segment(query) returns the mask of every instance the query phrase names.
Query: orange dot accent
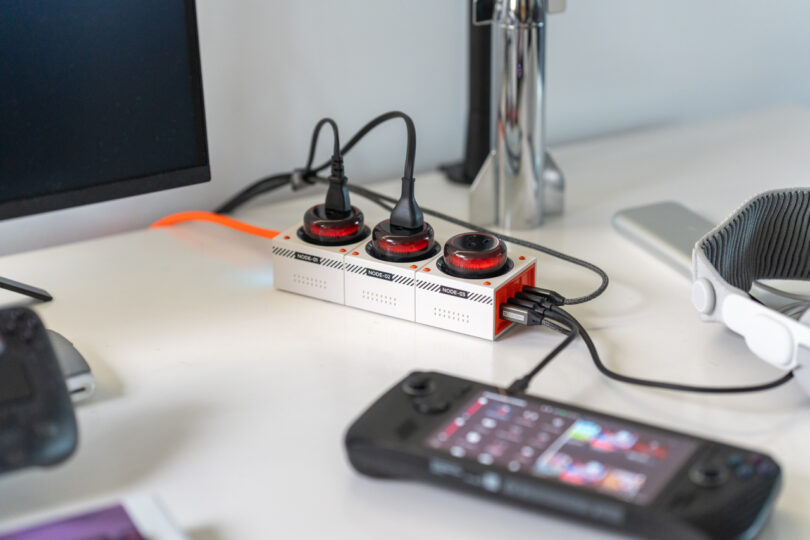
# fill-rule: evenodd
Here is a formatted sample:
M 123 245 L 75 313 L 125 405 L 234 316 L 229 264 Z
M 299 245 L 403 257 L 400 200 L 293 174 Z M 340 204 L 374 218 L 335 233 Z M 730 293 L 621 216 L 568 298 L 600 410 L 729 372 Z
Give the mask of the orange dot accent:
M 483 284 L 486 286 L 492 285 L 491 284 L 491 282 L 487 281 L 486 280 Z
M 417 267 L 417 265 L 413 264 L 411 265 L 410 266 L 411 269 L 416 269 Z
M 525 260 L 525 256 L 521 256 L 523 255 L 519 256 L 519 260 Z
M 285 240 L 289 240 L 290 238 L 290 236 L 286 235 L 284 237 Z
M 360 254 L 356 251 L 354 251 L 353 250 L 352 255 L 357 256 L 355 255 L 359 255 Z
M 423 271 L 425 272 L 429 272 L 430 270 L 430 268 L 424 268 Z
M 341 253 L 346 252 L 346 249 L 344 248 L 342 248 L 339 250 Z

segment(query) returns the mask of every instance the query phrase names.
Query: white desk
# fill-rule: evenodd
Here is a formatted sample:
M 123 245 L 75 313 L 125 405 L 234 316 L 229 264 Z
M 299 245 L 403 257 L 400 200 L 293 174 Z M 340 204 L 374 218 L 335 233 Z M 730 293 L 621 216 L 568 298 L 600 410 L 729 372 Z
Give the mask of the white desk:
M 387 387 L 413 368 L 431 368 L 504 385 L 525 372 L 560 338 L 544 331 L 518 330 L 493 343 L 273 290 L 269 242 L 207 224 L 189 224 L 158 231 L 143 231 L 0 259 L 1 274 L 41 286 L 55 294 L 56 301 L 36 308 L 47 324 L 70 338 L 92 364 L 100 385 L 96 399 L 77 408 L 82 438 L 78 452 L 66 465 L 50 470 L 34 470 L 0 477 L 0 528 L 4 529 L 41 511 L 142 490 L 161 496 L 179 524 L 197 539 L 330 538 L 413 538 L 416 532 L 431 538 L 610 538 L 600 530 L 415 483 L 370 480 L 355 473 L 345 460 L 341 437 L 352 420 Z M 750 194 L 769 187 L 807 185 L 810 174 L 810 111 L 782 109 L 711 123 L 640 132 L 564 146 L 554 152 L 568 180 L 567 214 L 524 236 L 599 264 L 612 278 L 603 297 L 572 310 L 592 332 L 606 362 L 624 373 L 703 384 L 754 383 L 778 375 L 749 353 L 741 339 L 719 326 L 701 323 L 689 300 L 690 283 L 611 230 L 609 217 L 621 207 L 666 199 L 679 200 L 711 218 L 720 220 Z M 768 451 L 783 464 L 785 485 L 763 538 L 810 537 L 810 402 L 794 383 L 766 393 L 732 397 L 691 395 L 638 388 L 606 380 L 594 368 L 580 342 L 548 367 L 530 388 L 536 394 Z M 423 205 L 466 216 L 465 192 L 433 173 L 417 179 L 417 194 Z M 589 290 L 597 281 L 586 272 L 542 255 L 539 265 L 540 281 L 571 296 Z M 240 218 L 279 229 L 294 222 L 323 194 L 314 190 L 307 198 L 246 210 Z M 384 215 L 369 203 L 357 198 L 371 224 Z M 383 186 L 396 194 L 398 181 Z

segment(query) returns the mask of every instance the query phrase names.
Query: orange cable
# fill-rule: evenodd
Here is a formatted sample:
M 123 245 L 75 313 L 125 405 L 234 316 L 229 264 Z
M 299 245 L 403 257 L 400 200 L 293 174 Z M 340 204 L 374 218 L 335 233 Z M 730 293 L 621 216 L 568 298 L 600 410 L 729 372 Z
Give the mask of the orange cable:
M 230 228 L 245 233 L 271 239 L 280 234 L 279 231 L 272 230 L 251 225 L 220 214 L 203 211 L 186 211 L 167 216 L 153 223 L 150 227 L 151 229 L 164 227 L 191 221 L 206 221 Z

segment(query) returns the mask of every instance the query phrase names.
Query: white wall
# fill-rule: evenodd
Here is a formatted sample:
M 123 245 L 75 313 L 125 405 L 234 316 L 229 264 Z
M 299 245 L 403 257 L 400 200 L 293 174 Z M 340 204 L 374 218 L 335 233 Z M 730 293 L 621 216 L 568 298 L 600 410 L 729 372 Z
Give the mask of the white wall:
M 810 33 L 807 28 L 810 3 L 804 0 L 685 0 L 673 1 L 627 0 L 568 0 L 568 11 L 549 21 L 548 96 L 548 127 L 553 141 L 567 141 L 612 131 L 670 122 L 681 122 L 718 116 L 777 104 L 796 103 L 810 107 Z
M 304 164 L 311 127 L 321 116 L 332 115 L 340 124 L 344 140 L 371 117 L 393 108 L 411 113 L 418 127 L 417 171 L 460 158 L 463 143 L 466 103 L 466 0 L 197 0 L 213 182 L 208 184 L 0 222 L 0 253 L 9 253 L 141 227 L 168 213 L 185 209 L 209 209 L 255 178 Z M 697 120 L 776 104 L 797 103 L 810 107 L 810 71 L 808 67 L 810 2 L 791 0 L 767 3 L 760 0 L 686 0 L 663 2 L 644 0 L 568 0 L 568 12 L 550 18 L 548 34 L 548 131 L 551 144 L 661 123 Z M 392 123 L 371 136 L 346 158 L 351 180 L 400 177 L 404 153 L 403 127 Z

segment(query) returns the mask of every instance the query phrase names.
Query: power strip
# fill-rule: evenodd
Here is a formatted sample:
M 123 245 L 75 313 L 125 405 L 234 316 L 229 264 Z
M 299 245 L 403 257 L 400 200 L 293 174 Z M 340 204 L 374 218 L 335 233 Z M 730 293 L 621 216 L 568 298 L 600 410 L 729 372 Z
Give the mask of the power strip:
M 359 243 L 343 246 L 323 246 L 310 243 L 300 237 L 301 223 L 275 236 L 272 243 L 275 288 L 287 291 L 490 340 L 497 339 L 514 325 L 499 318 L 499 306 L 526 285 L 535 286 L 536 259 L 531 252 L 516 246 L 508 246 L 509 268 L 503 275 L 487 278 L 466 279 L 449 275 L 440 268 L 441 253 L 418 262 L 387 262 L 374 257 L 368 250 L 369 237 Z

